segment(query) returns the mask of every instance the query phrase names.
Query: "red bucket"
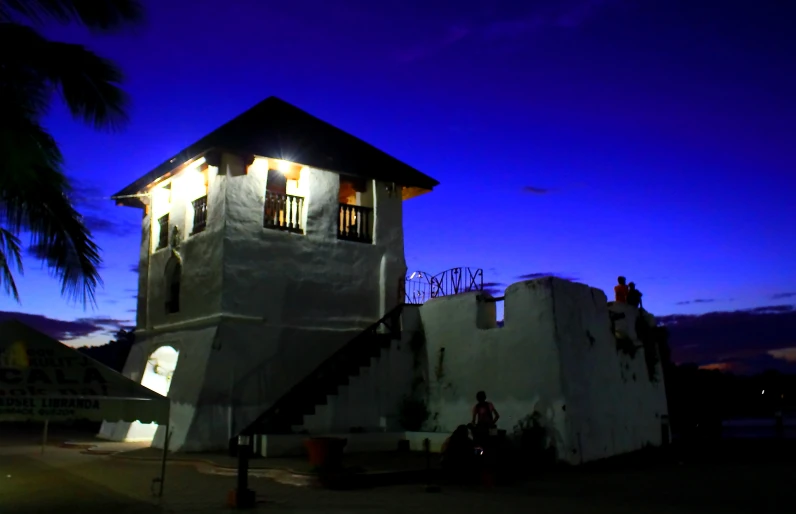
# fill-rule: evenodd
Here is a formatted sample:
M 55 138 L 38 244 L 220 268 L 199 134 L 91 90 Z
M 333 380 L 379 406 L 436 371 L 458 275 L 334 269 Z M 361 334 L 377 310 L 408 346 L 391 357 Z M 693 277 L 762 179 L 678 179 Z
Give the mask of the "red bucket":
M 343 451 L 347 443 L 347 439 L 342 438 L 324 437 L 306 439 L 304 443 L 306 448 L 310 465 L 314 468 L 323 469 L 338 469 L 342 467 Z

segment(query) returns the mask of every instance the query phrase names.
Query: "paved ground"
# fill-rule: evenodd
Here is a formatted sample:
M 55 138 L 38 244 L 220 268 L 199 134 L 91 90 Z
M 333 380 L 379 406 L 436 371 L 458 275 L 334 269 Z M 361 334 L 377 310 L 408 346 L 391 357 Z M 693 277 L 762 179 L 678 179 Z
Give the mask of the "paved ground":
M 266 479 L 252 479 L 252 487 L 263 502 L 257 510 L 284 513 L 327 513 L 370 512 L 428 514 L 444 511 L 473 512 L 477 510 L 546 513 L 677 513 L 792 512 L 796 474 L 792 464 L 753 467 L 673 467 L 660 470 L 551 474 L 532 480 L 520 487 L 466 490 L 446 488 L 440 494 L 428 494 L 416 485 L 343 492 L 302 488 L 278 484 Z M 161 504 L 150 495 L 151 479 L 159 474 L 158 463 L 114 459 L 107 456 L 87 455 L 74 450 L 51 447 L 42 455 L 38 446 L 9 447 L 0 448 L 0 495 L 3 512 L 19 514 L 58 512 L 79 512 L 83 514 L 213 513 L 225 511 L 225 493 L 234 487 L 234 478 L 200 473 L 193 466 L 177 463 L 169 465 L 166 480 L 166 494 Z
M 753 462 L 738 458 L 739 453 L 722 450 L 689 464 L 652 468 L 626 467 L 585 469 L 578 472 L 546 473 L 517 486 L 489 489 L 479 488 L 468 490 L 445 487 L 440 494 L 426 494 L 420 486 L 405 486 L 341 492 L 283 485 L 266 478 L 252 478 L 251 483 L 261 501 L 257 511 L 294 514 L 367 512 L 427 514 L 449 512 L 499 511 L 568 514 L 609 514 L 767 513 L 792 512 L 796 499 L 796 460 L 788 456 L 775 462 Z M 39 434 L 32 431 L 19 436 L 4 430 L 0 432 L 0 513 L 26 514 L 50 512 L 92 514 L 215 513 L 227 511 L 225 500 L 227 492 L 235 486 L 235 477 L 202 472 L 194 465 L 175 459 L 168 465 L 165 497 L 160 502 L 151 495 L 151 480 L 160 475 L 159 463 L 155 461 L 120 459 L 105 455 L 94 455 L 57 446 L 79 434 L 54 434 L 42 455 Z M 769 448 L 756 445 L 744 451 L 774 456 L 783 455 L 778 446 Z

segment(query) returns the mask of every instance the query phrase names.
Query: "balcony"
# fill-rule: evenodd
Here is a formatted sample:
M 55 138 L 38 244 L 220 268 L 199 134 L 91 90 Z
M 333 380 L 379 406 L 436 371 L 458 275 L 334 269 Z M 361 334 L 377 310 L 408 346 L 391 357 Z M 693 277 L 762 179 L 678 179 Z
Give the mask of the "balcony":
M 286 231 L 296 233 L 303 233 L 303 229 L 301 221 L 303 209 L 304 198 L 299 196 L 270 191 L 266 191 L 265 195 L 264 214 L 264 227 L 266 228 Z
M 338 234 L 338 239 L 343 240 L 372 244 L 373 241 L 372 232 L 373 208 L 341 203 L 339 207 Z

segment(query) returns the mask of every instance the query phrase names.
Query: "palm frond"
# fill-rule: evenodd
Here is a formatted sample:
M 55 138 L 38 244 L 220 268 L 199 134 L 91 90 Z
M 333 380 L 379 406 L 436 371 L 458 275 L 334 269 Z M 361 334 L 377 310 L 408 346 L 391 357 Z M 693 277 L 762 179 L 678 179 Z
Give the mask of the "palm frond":
M 0 20 L 10 21 L 18 17 L 23 17 L 36 23 L 41 23 L 52 20 L 62 23 L 79 23 L 94 31 L 111 31 L 124 26 L 142 22 L 144 18 L 144 10 L 142 4 L 136 0 L 3 0 L 0 4 Z
M 23 269 L 21 254 L 21 249 L 19 239 L 12 233 L 4 228 L 0 227 L 0 282 L 6 294 L 12 296 L 18 303 L 20 300 L 18 290 L 15 283 L 14 274 L 15 271 L 21 273 Z
M 101 263 L 98 246 L 92 241 L 90 232 L 68 198 L 71 188 L 68 180 L 61 170 L 62 157 L 55 141 L 38 123 L 25 117 L 23 111 L 15 112 L 11 106 L 0 104 L 0 116 L 4 116 L 0 125 L 0 222 L 11 234 L 29 233 L 35 255 L 46 263 L 52 275 L 61 281 L 61 292 L 68 300 L 94 306 L 96 288 L 102 284 L 98 270 Z
M 14 24 L 0 24 L 0 48 L 25 47 L 25 52 L 4 52 L 0 57 L 0 88 L 20 91 L 21 97 L 30 91 L 42 96 L 49 86 L 49 92 L 59 90 L 72 115 L 98 128 L 119 129 L 127 122 L 126 110 L 129 98 L 119 85 L 123 78 L 122 72 L 114 63 L 95 54 L 83 46 L 49 41 L 30 27 Z

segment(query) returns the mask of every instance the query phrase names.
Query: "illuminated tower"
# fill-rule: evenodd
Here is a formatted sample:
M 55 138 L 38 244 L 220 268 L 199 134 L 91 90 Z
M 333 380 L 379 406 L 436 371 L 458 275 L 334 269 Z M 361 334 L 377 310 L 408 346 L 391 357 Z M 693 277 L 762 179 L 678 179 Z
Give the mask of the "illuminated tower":
M 438 182 L 358 139 L 272 96 L 208 135 L 116 194 L 117 203 L 144 209 L 140 253 L 136 340 L 124 370 L 127 376 L 171 397 L 173 435 L 169 446 L 176 450 L 222 449 L 235 434 L 333 352 L 399 302 L 406 269 L 402 225 L 402 201 L 431 190 Z M 156 427 L 105 422 L 100 435 L 115 440 L 152 438 Z M 154 444 L 160 445 L 165 431 L 158 430 Z

